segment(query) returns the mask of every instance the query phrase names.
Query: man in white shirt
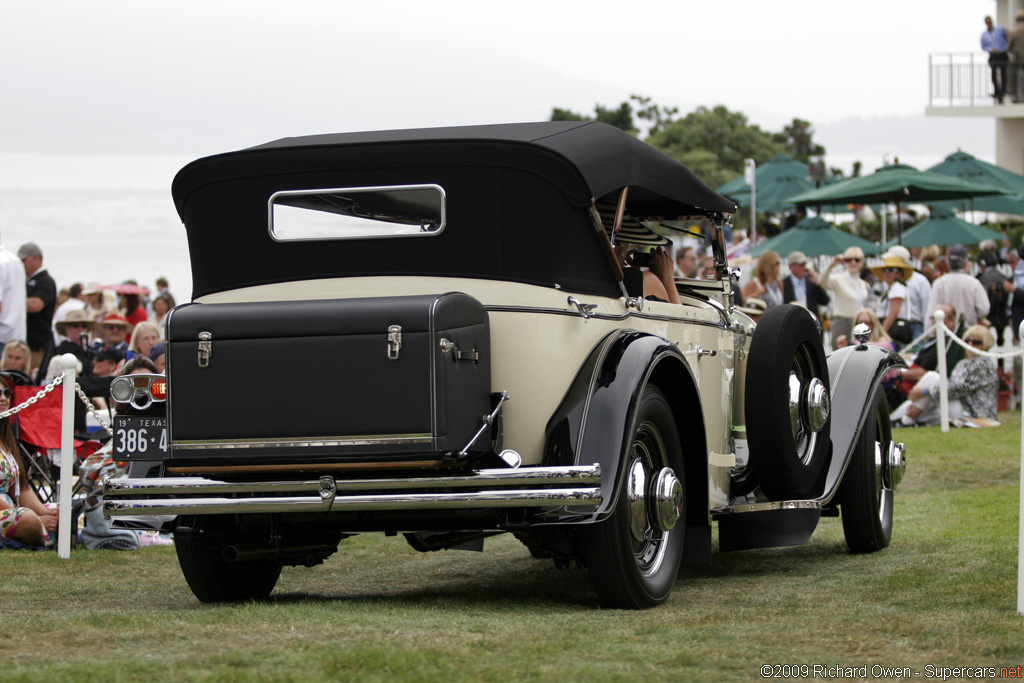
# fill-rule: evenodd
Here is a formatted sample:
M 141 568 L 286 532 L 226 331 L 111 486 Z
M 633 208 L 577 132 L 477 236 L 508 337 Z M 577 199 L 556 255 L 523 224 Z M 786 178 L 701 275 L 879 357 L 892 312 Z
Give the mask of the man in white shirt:
M 0 347 L 13 340 L 25 341 L 27 336 L 27 302 L 26 275 L 24 266 L 17 256 L 0 243 Z
M 968 250 L 962 245 L 958 244 L 950 247 L 949 258 L 950 272 L 934 280 L 927 310 L 933 311 L 938 302 L 948 302 L 961 314 L 968 327 L 977 323 L 980 318 L 984 318 L 989 312 L 990 304 L 985 288 L 978 280 L 965 272 L 969 263 Z

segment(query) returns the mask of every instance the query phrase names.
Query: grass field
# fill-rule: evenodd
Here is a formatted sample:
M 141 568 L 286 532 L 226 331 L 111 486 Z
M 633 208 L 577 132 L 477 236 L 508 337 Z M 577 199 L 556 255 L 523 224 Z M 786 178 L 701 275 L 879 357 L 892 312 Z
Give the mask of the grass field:
M 401 540 L 374 535 L 352 538 L 321 567 L 286 569 L 270 601 L 212 607 L 196 601 L 181 578 L 172 548 L 145 548 L 136 552 L 76 551 L 64 562 L 53 553 L 0 552 L 2 675 L 4 681 L 200 680 L 205 681 L 468 680 L 753 680 L 765 664 L 858 667 L 909 667 L 927 679 L 928 667 L 1024 665 L 1024 618 L 1016 613 L 1020 413 L 1003 413 L 1001 428 L 940 432 L 938 427 L 897 431 L 908 447 L 909 468 L 897 494 L 894 539 L 889 549 L 873 555 L 850 555 L 845 548 L 840 519 L 823 519 L 810 543 L 799 547 L 715 554 L 710 566 L 684 567 L 668 605 L 645 612 L 599 610 L 585 570 L 556 570 L 550 561 L 535 560 L 511 536 L 488 540 L 485 552 L 416 553 Z

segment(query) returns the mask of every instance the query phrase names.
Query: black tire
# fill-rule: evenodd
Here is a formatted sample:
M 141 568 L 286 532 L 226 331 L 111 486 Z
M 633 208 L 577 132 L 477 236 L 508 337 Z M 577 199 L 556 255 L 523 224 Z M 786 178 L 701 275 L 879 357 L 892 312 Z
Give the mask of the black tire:
M 676 580 L 681 559 L 685 524 L 685 505 L 683 497 L 678 502 L 679 519 L 672 530 L 662 530 L 652 523 L 649 496 L 631 505 L 627 493 L 628 486 L 624 486 L 612 513 L 607 519 L 599 523 L 581 527 L 584 557 L 600 602 L 604 607 L 622 609 L 644 609 L 664 603 L 669 596 Z M 672 468 L 685 496 L 685 475 L 683 467 L 681 443 L 673 415 L 665 396 L 657 387 L 647 386 L 639 403 L 630 447 L 625 456 L 627 469 L 639 461 L 649 482 L 665 467 Z M 641 538 L 637 538 L 633 523 L 644 527 Z M 642 511 L 643 521 L 638 523 L 636 515 Z
M 757 482 L 770 500 L 802 499 L 812 496 L 830 452 L 830 419 L 817 431 L 812 427 L 805 409 L 807 392 L 816 380 L 825 388 L 826 414 L 829 379 L 826 361 L 816 322 L 806 309 L 791 304 L 769 308 L 758 323 L 751 344 L 746 372 L 745 395 L 745 412 L 750 464 Z
M 191 523 L 192 528 L 206 532 L 203 536 L 175 535 L 175 549 L 184 578 L 195 596 L 203 603 L 246 601 L 263 599 L 269 596 L 276 584 L 281 572 L 282 564 L 276 560 L 265 559 L 229 562 L 222 556 L 226 544 L 224 531 L 230 531 L 229 527 L 222 520 L 200 519 Z
M 866 423 L 862 429 L 838 493 L 845 538 L 851 552 L 858 553 L 876 552 L 888 546 L 891 540 L 893 517 L 894 490 L 883 474 L 883 464 L 876 456 L 876 443 L 881 444 L 882 457 L 891 438 L 891 429 L 887 402 L 881 388 L 876 388 L 872 395 L 874 410 L 868 415 Z

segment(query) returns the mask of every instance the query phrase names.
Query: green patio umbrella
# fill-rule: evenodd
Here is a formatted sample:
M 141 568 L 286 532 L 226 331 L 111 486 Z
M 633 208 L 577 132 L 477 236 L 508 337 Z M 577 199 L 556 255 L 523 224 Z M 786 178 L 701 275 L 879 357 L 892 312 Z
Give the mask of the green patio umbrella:
M 995 186 L 1014 193 L 1024 192 L 1024 176 L 984 161 L 964 152 L 957 152 L 950 155 L 942 162 L 928 169 L 929 172 L 955 177 L 978 184 Z
M 983 197 L 979 198 L 973 202 L 974 209 L 984 211 L 999 213 L 1019 215 L 1024 215 L 1024 191 L 1011 195 L 1003 196 Z
M 999 187 L 1014 194 L 1010 196 L 980 197 L 972 202 L 968 208 L 975 210 L 1024 215 L 1024 176 L 981 160 L 965 152 L 958 152 L 948 156 L 944 161 L 932 167 L 928 171 L 945 175 L 954 176 L 966 181 Z
M 835 203 L 895 203 L 898 217 L 901 203 L 926 203 L 943 200 L 986 196 L 1007 195 L 1006 190 L 993 186 L 970 182 L 954 177 L 919 170 L 906 164 L 895 164 L 880 168 L 874 174 L 850 179 L 789 198 L 790 202 L 802 206 Z M 902 224 L 898 220 L 897 227 L 899 244 L 902 231 Z
M 851 246 L 858 246 L 867 254 L 879 253 L 879 246 L 872 242 L 855 236 L 838 229 L 833 224 L 817 215 L 800 220 L 794 227 L 759 244 L 747 252 L 752 256 L 758 256 L 765 251 L 772 250 L 784 257 L 793 251 L 801 251 L 810 258 L 825 255 L 839 255 Z
M 934 206 L 929 218 L 917 224 L 903 235 L 902 245 L 908 247 L 923 247 L 933 244 L 941 246 L 957 244 L 976 244 L 986 239 L 1001 241 L 1004 236 L 1000 233 L 966 221 L 957 217 L 951 208 L 944 206 Z M 895 238 L 886 244 L 886 249 L 898 243 Z
M 758 166 L 755 172 L 757 191 L 757 211 L 767 213 L 779 213 L 793 207 L 792 203 L 786 201 L 789 197 L 814 188 L 814 182 L 809 179 L 809 166 L 780 152 L 767 162 Z M 744 176 L 739 176 L 717 188 L 718 192 L 730 198 L 743 208 L 750 207 L 750 187 L 746 184 Z

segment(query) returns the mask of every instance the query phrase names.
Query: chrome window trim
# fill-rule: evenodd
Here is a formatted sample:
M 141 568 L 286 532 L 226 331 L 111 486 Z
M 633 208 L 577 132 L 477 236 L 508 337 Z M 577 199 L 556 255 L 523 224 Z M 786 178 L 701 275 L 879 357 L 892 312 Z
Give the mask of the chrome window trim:
M 447 223 L 447 196 L 442 186 L 431 183 L 420 184 L 354 187 L 322 188 L 299 190 L 287 190 L 274 192 L 269 198 L 267 207 L 268 233 L 272 240 L 279 243 L 319 241 L 327 241 L 373 239 L 395 239 L 429 237 L 440 235 L 445 230 Z M 433 189 L 439 193 L 441 201 L 440 226 L 434 231 L 405 234 L 356 235 L 351 236 L 283 238 L 275 234 L 274 225 L 274 213 L 275 199 L 281 196 L 312 195 L 335 192 L 363 192 L 393 190 L 419 190 L 422 189 Z

